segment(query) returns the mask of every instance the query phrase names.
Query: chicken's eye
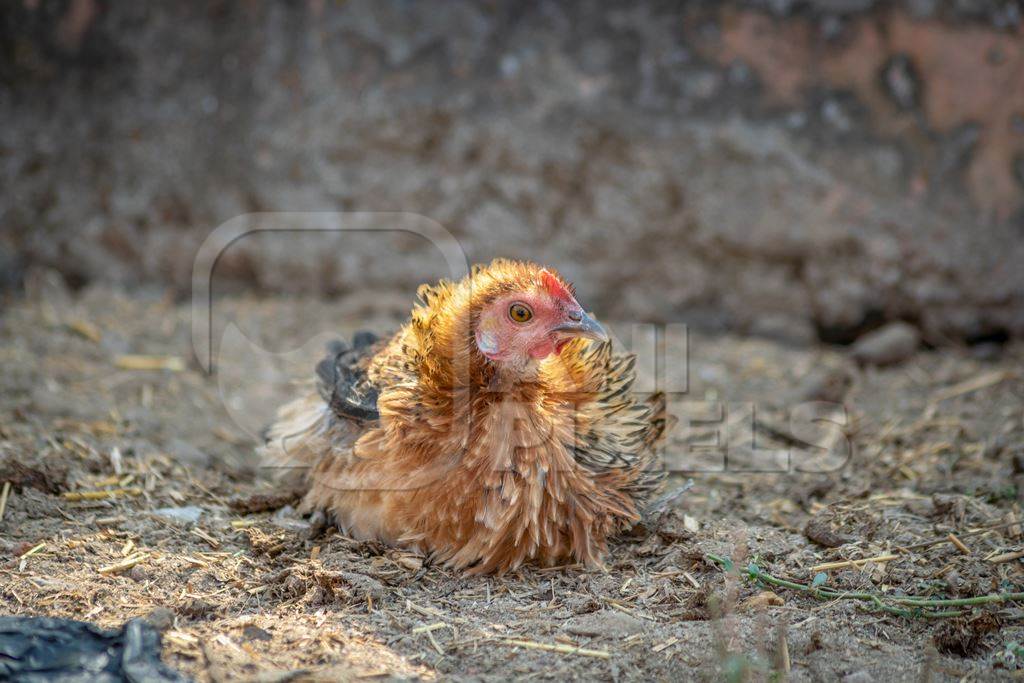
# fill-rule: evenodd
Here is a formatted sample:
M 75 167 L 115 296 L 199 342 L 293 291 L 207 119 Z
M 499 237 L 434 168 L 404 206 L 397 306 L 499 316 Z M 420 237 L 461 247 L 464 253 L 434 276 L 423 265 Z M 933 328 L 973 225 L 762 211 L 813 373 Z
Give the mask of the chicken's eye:
M 519 303 L 515 303 L 510 306 L 509 313 L 509 317 L 514 321 L 520 323 L 528 322 L 533 316 L 532 312 L 526 305 Z

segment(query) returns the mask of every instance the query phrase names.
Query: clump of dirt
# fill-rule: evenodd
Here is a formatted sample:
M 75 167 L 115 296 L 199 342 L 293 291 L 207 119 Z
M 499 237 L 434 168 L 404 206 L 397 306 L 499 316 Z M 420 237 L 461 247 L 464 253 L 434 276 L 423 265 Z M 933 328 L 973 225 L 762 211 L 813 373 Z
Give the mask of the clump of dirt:
M 954 617 L 937 628 L 934 637 L 935 644 L 939 652 L 955 654 L 964 657 L 972 657 L 977 655 L 986 649 L 984 645 L 985 637 L 989 634 L 998 631 L 1001 625 L 1000 620 L 995 616 L 989 613 L 983 613 L 973 617 Z
M 21 492 L 27 487 L 36 489 L 45 493 L 56 494 L 65 489 L 68 470 L 58 463 L 46 463 L 45 468 L 35 468 L 27 466 L 10 456 L 0 461 L 0 481 L 9 483 L 15 492 Z

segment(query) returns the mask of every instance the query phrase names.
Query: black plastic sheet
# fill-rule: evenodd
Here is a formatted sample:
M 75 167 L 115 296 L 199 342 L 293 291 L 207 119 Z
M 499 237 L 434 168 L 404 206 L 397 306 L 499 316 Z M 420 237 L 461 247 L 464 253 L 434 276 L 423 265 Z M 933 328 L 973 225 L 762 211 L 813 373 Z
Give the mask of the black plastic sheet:
M 135 619 L 116 630 L 107 630 L 88 623 L 57 618 L 37 617 L 0 617 L 0 680 L 27 683 L 56 681 L 70 683 L 93 681 L 101 683 L 128 681 L 133 683 L 152 682 L 182 683 L 190 680 L 161 662 L 161 640 L 159 632 L 143 620 Z

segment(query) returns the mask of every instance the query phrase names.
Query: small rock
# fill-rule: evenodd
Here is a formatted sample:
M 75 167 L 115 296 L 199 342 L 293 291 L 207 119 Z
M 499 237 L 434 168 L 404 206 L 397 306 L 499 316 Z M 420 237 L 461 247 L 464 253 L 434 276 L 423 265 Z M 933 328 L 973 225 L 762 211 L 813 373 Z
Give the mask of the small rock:
M 915 67 L 907 55 L 901 54 L 896 54 L 883 65 L 880 77 L 885 91 L 894 103 L 903 110 L 910 110 L 916 107 L 920 99 L 920 80 Z
M 1002 625 L 998 617 L 990 613 L 982 613 L 972 617 L 960 616 L 944 621 L 937 626 L 933 635 L 933 642 L 940 653 L 957 655 L 961 657 L 973 657 L 985 651 L 985 638 L 988 634 L 998 631 Z
M 932 496 L 932 501 L 937 515 L 950 515 L 954 520 L 961 520 L 965 513 L 966 505 L 964 497 L 959 495 L 954 495 L 935 493 Z
M 797 402 L 818 401 L 841 403 L 844 399 L 852 383 L 851 373 L 845 368 L 836 368 L 820 367 L 813 370 L 802 378 L 794 394 L 794 398 Z
M 12 456 L 0 461 L 0 481 L 11 483 L 15 492 L 23 492 L 25 488 L 34 488 L 40 491 L 52 494 L 56 494 L 66 489 L 67 473 L 67 468 L 51 463 L 44 463 L 45 467 L 40 469 L 26 466 Z
M 343 571 L 338 573 L 340 577 L 351 589 L 352 594 L 362 601 L 369 597 L 378 602 L 384 599 L 387 595 L 388 591 L 384 584 L 372 577 L 360 573 Z
M 861 363 L 882 366 L 898 363 L 910 357 L 916 350 L 920 342 L 920 336 L 918 330 L 910 324 L 903 322 L 895 322 L 860 337 L 853 346 L 851 352 L 852 356 Z
M 875 681 L 875 677 L 866 671 L 861 670 L 859 671 L 852 672 L 842 677 L 842 683 L 872 683 Z
M 780 606 L 785 604 L 783 599 L 778 595 L 771 591 L 764 591 L 749 598 L 739 605 L 739 611 L 745 611 L 760 610 L 772 606 Z
M 193 598 L 178 606 L 178 613 L 187 618 L 194 619 L 200 619 L 217 613 L 217 607 L 200 599 Z
M 631 635 L 643 630 L 643 622 L 627 614 L 613 610 L 602 610 L 575 617 L 567 621 L 565 629 L 568 633 L 581 636 L 617 638 Z
M 828 98 L 821 106 L 821 115 L 823 120 L 834 129 L 842 133 L 849 132 L 853 127 L 853 123 L 852 119 L 841 102 L 834 98 Z
M 953 570 L 946 574 L 945 581 L 950 595 L 955 596 L 959 595 L 959 588 L 961 579 L 957 571 Z
M 254 625 L 247 625 L 243 628 L 242 635 L 242 640 L 246 642 L 257 640 L 258 641 L 270 641 L 273 639 L 270 633 Z
M 300 518 L 294 508 L 289 504 L 278 510 L 272 517 L 271 520 L 274 525 L 285 530 L 308 534 L 311 528 L 310 522 Z
M 169 608 L 161 606 L 154 609 L 145 617 L 145 621 L 156 630 L 162 632 L 167 630 L 173 626 L 175 618 L 175 613 Z
M 135 566 L 128 570 L 124 575 L 137 583 L 142 583 L 152 578 L 147 570 L 140 566 Z
M 186 506 L 184 507 L 171 507 L 155 509 L 152 513 L 161 517 L 174 521 L 184 523 L 197 523 L 205 510 L 196 506 Z
M 936 508 L 934 503 L 929 499 L 911 499 L 904 502 L 903 507 L 909 512 L 924 518 L 930 518 L 936 514 Z
M 838 533 L 833 529 L 831 524 L 833 513 L 827 510 L 818 513 L 809 520 L 805 526 L 804 531 L 805 536 L 810 540 L 822 546 L 832 548 L 839 547 L 853 540 L 850 536 Z

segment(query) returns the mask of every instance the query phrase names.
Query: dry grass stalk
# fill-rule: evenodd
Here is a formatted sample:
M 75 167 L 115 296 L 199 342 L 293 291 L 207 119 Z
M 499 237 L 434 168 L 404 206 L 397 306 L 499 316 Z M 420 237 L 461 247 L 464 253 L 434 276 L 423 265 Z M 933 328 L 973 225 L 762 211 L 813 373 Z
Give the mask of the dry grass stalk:
M 1024 550 L 1017 550 L 992 556 L 986 559 L 989 562 L 995 564 L 1010 562 L 1019 559 L 1024 558 Z
M 809 573 L 814 573 L 839 569 L 855 567 L 870 563 L 880 563 L 887 562 L 898 559 L 900 555 L 892 554 L 886 554 L 873 557 L 854 560 L 837 561 L 824 563 L 813 566 L 808 569 Z
M 1015 511 L 1012 511 L 1007 513 L 1004 519 L 1008 526 L 1006 534 L 1012 538 L 1020 538 L 1022 531 L 1017 515 Z
M 62 496 L 65 500 L 72 501 L 100 500 L 122 496 L 138 496 L 142 494 L 142 489 L 139 487 L 127 487 L 102 490 L 94 490 L 70 492 L 63 493 Z
M 420 606 L 407 599 L 406 602 L 406 609 L 414 611 L 424 616 L 444 617 L 444 615 L 439 611 L 435 609 L 423 607 Z
M 140 552 L 125 559 L 119 562 L 99 568 L 98 571 L 101 574 L 116 574 L 133 568 L 148 557 L 148 553 Z
M 425 633 L 431 644 L 440 656 L 444 656 L 445 652 L 436 639 L 431 631 L 426 631 Z
M 972 553 L 970 549 L 952 532 L 948 534 L 949 541 L 962 553 L 966 555 L 971 555 Z
M 9 496 L 12 486 L 9 481 L 5 481 L 3 485 L 2 491 L 0 491 L 0 521 L 3 520 Z
M 654 646 L 650 649 L 654 652 L 659 653 L 678 642 L 679 639 L 675 637 L 671 637 L 664 642 Z
M 786 619 L 781 619 L 777 625 L 777 647 L 778 661 L 777 666 L 783 673 L 788 674 L 791 672 L 791 659 L 788 641 L 788 625 Z
M 427 625 L 419 626 L 412 629 L 411 633 L 415 634 L 426 633 L 431 631 L 449 627 L 447 623 L 443 622 L 437 622 Z
M 174 372 L 180 372 L 186 370 L 186 363 L 182 358 L 173 356 L 141 355 L 130 354 L 118 356 L 115 360 L 115 365 L 120 369 L 145 371 L 158 370 L 166 370 Z
M 111 451 L 109 457 L 114 473 L 119 477 L 123 475 L 123 457 L 119 448 L 115 446 Z
M 585 566 L 580 563 L 571 564 L 549 567 L 541 567 L 534 570 L 539 573 L 562 572 L 572 570 L 581 569 Z
M 559 643 L 544 643 L 517 639 L 507 638 L 500 641 L 501 642 L 526 649 L 541 650 L 566 654 L 573 654 L 606 659 L 610 659 L 611 655 L 607 650 L 597 650 L 571 646 Z
M 85 320 L 80 319 L 76 319 L 67 323 L 67 327 L 78 335 L 95 343 L 99 343 L 102 339 L 102 334 L 99 328 L 93 324 Z
M 202 539 L 214 549 L 220 548 L 220 543 L 219 541 L 197 527 L 191 530 L 192 534 Z
M 162 636 L 164 641 L 181 647 L 193 647 L 199 644 L 199 640 L 197 637 L 185 632 L 175 631 L 166 631 Z
M 624 613 L 635 618 L 640 618 L 651 621 L 657 621 L 655 618 L 649 615 L 636 611 L 629 606 L 620 601 L 605 597 L 601 599 L 614 609 Z
M 98 518 L 94 520 L 94 524 L 98 526 L 103 526 L 114 525 L 126 522 L 127 518 L 123 516 L 113 516 L 109 517 Z
M 986 387 L 998 384 L 1013 376 L 1012 372 L 1004 370 L 1000 370 L 983 374 L 968 380 L 959 383 L 937 392 L 931 397 L 931 403 L 936 404 L 942 401 L 979 390 Z
M 1019 521 L 1013 520 L 968 531 L 961 531 L 957 536 L 961 539 L 986 534 L 990 532 L 1020 524 Z M 907 546 L 898 547 L 901 552 L 906 552 L 932 546 L 941 543 L 949 542 L 948 536 L 942 536 L 931 540 Z
M 23 559 L 31 556 L 39 552 L 46 546 L 46 542 L 41 542 L 24 553 L 19 557 Z

